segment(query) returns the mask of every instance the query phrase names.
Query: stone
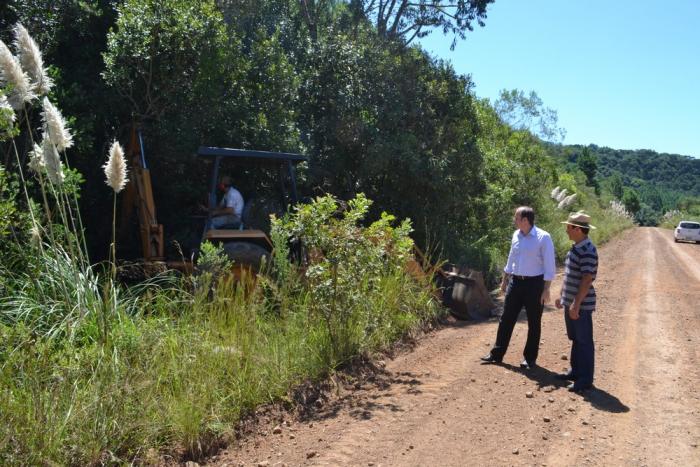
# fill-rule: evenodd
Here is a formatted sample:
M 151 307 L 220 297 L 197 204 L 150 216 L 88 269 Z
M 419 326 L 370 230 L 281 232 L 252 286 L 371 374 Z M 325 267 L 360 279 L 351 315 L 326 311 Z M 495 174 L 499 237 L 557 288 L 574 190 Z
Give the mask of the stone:
M 514 449 L 513 449 L 512 453 L 515 455 L 519 454 L 519 450 L 520 449 L 516 448 Z
M 272 431 L 273 434 L 280 434 L 282 433 L 282 429 L 280 425 L 278 425 L 274 427 Z
M 525 394 L 527 398 L 533 398 L 534 396 L 532 391 L 527 391 L 529 392 L 525 392 L 527 393 Z
M 548 416 L 544 416 L 543 419 L 544 422 L 550 422 L 551 420 L 552 419 Z
M 310 459 L 316 456 L 317 454 L 317 452 L 315 451 L 310 451 L 306 453 L 306 458 L 309 459 Z

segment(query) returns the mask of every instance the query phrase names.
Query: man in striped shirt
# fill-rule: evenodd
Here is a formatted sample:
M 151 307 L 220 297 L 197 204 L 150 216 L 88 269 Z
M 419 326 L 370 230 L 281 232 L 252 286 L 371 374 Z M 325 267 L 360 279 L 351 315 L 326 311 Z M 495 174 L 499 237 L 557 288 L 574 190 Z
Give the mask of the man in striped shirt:
M 568 387 L 569 391 L 580 392 L 591 388 L 593 383 L 594 365 L 594 350 L 592 320 L 592 314 L 595 309 L 596 301 L 596 294 L 593 285 L 597 272 L 598 262 L 598 256 L 596 248 L 588 237 L 589 230 L 596 228 L 590 224 L 590 217 L 580 210 L 576 213 L 571 213 L 565 222 L 567 235 L 574 243 L 565 260 L 565 274 L 559 298 L 554 302 L 557 308 L 564 308 L 565 321 L 568 338 L 572 341 L 570 360 L 571 366 L 570 372 L 557 376 L 561 379 L 574 381 Z

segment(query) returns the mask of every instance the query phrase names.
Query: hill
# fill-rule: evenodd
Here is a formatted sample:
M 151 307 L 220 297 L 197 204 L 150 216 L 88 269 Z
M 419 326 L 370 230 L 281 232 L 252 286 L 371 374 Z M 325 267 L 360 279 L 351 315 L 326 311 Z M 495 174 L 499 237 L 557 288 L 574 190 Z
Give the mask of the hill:
M 625 186 L 640 188 L 646 183 L 654 185 L 657 189 L 673 192 L 684 195 L 700 196 L 700 159 L 674 154 L 660 153 L 650 150 L 621 150 L 593 145 L 584 146 L 580 145 L 561 145 L 552 147 L 552 153 L 558 161 L 570 165 L 576 165 L 577 159 L 586 146 L 590 153 L 597 158 L 598 177 L 605 179 L 617 173 L 621 176 Z

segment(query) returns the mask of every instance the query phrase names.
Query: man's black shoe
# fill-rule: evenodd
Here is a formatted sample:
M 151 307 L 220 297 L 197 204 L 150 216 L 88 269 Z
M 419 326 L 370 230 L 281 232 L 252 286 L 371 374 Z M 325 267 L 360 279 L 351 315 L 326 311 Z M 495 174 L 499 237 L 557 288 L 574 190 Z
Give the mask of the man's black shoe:
M 556 379 L 564 381 L 575 381 L 576 377 L 569 371 L 570 372 L 556 374 L 555 377 Z
M 498 358 L 494 357 L 490 352 L 489 354 L 483 357 L 481 357 L 481 360 L 486 363 L 488 363 L 497 364 L 502 363 L 502 358 Z
M 524 369 L 529 370 L 535 367 L 536 366 L 534 362 L 531 363 L 526 360 L 523 360 L 520 364 L 520 368 Z
M 592 389 L 593 385 L 580 385 L 576 383 L 572 383 L 567 386 L 568 391 L 573 392 L 580 394 Z

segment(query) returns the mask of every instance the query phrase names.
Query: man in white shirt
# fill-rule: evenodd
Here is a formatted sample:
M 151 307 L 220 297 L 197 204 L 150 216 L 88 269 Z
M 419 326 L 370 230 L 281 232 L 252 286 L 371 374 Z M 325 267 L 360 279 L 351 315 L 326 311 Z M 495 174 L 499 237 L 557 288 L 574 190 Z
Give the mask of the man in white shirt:
M 211 228 L 216 229 L 225 226 L 232 228 L 238 228 L 242 219 L 242 213 L 244 205 L 244 201 L 240 192 L 233 187 L 229 176 L 223 176 L 220 180 L 219 188 L 224 191 L 224 195 L 218 207 L 212 209 Z
M 541 331 L 541 318 L 545 302 L 549 302 L 549 289 L 556 272 L 554 247 L 550 234 L 534 225 L 534 211 L 531 207 L 521 206 L 515 210 L 514 221 L 517 228 L 512 237 L 510 250 L 501 285 L 501 289 L 505 294 L 504 310 L 500 320 L 495 344 L 488 355 L 481 359 L 488 363 L 501 363 L 507 350 L 514 327 L 521 309 L 525 306 L 528 322 L 528 337 L 523 354 L 524 359 L 520 366 L 526 369 L 534 368 L 538 354 Z

